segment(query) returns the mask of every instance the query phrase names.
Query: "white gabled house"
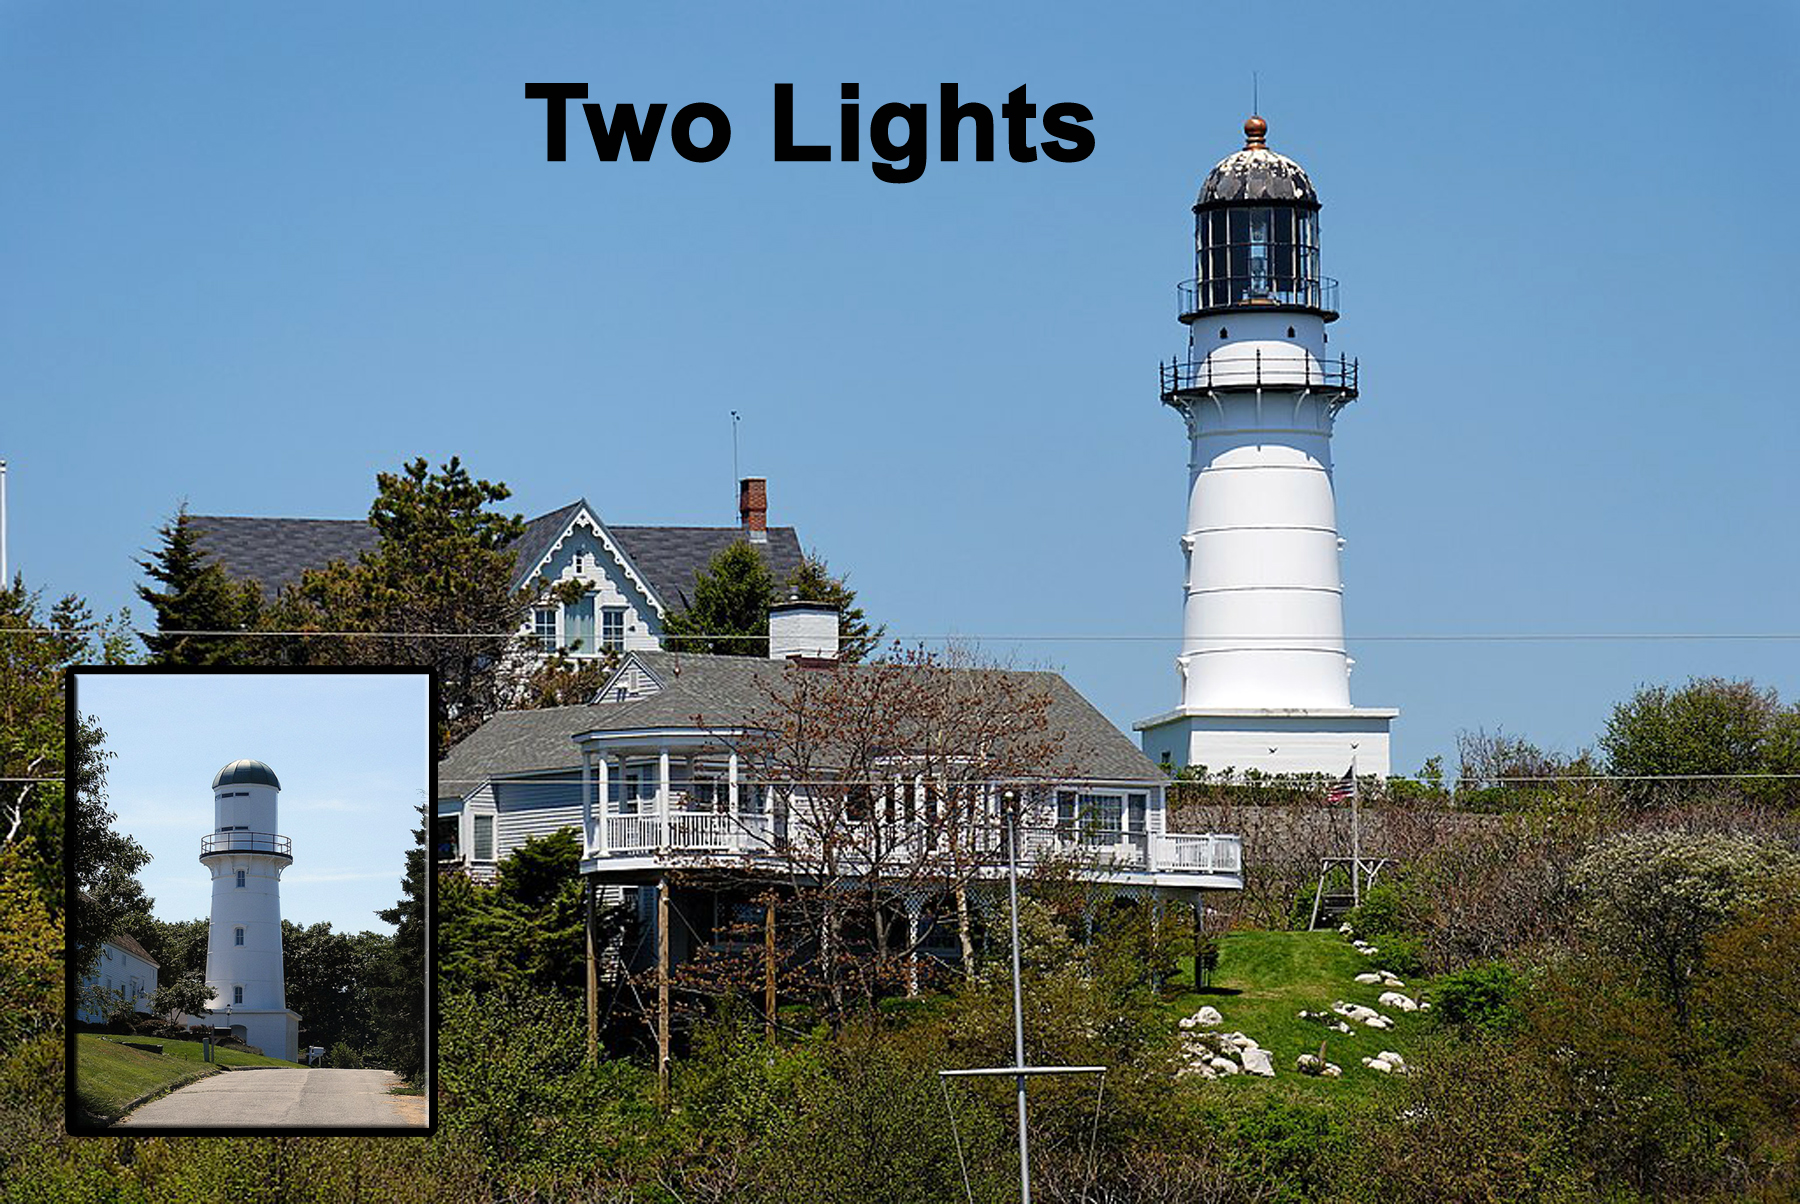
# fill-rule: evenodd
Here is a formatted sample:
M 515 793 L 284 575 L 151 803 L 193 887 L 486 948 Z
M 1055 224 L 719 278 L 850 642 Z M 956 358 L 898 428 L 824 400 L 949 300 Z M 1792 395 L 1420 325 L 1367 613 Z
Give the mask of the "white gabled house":
M 670 930 L 677 962 L 717 934 L 754 882 L 806 878 L 829 844 L 840 870 L 847 857 L 871 874 L 905 873 L 916 903 L 934 876 L 994 880 L 1004 871 L 1000 797 L 1010 786 L 1023 796 L 1021 850 L 1027 866 L 1052 862 L 1097 892 L 1193 902 L 1201 891 L 1242 888 L 1241 841 L 1231 834 L 1173 832 L 1167 824 L 1166 775 L 1057 673 L 966 669 L 943 671 L 953 675 L 1003 674 L 1017 687 L 1041 693 L 1047 730 L 1061 752 L 1056 774 L 1006 782 L 943 785 L 911 769 L 905 750 L 895 749 L 867 797 L 847 814 L 840 787 L 829 808 L 801 787 L 772 778 L 756 750 L 768 727 L 772 697 L 794 686 L 796 674 L 855 674 L 876 670 L 835 662 L 835 622 L 823 623 L 817 606 L 790 603 L 771 614 L 771 645 L 781 659 L 629 650 L 592 705 L 499 713 L 453 748 L 439 768 L 437 814 L 439 861 L 483 878 L 529 839 L 572 828 L 582 842 L 581 868 L 604 899 L 638 902 L 637 914 L 649 921 L 648 898 L 674 874 L 706 870 L 714 896 L 677 898 L 681 931 Z M 953 868 L 941 860 L 952 847 L 961 861 Z M 954 810 L 956 832 L 945 830 Z
M 665 616 L 689 606 L 698 573 L 733 542 L 744 541 L 757 549 L 779 583 L 801 564 L 802 549 L 794 527 L 768 528 L 766 481 L 747 477 L 741 483 L 738 527 L 608 526 L 584 498 L 531 520 L 511 548 L 516 558 L 511 587 L 518 590 L 541 578 L 547 589 L 521 626 L 546 653 L 564 647 L 578 660 L 619 651 L 661 648 Z M 260 582 L 267 597 L 300 580 L 303 571 L 354 559 L 378 545 L 376 529 L 365 521 L 190 515 L 203 553 L 235 578 Z M 565 601 L 554 587 L 581 582 L 578 598 Z
M 151 998 L 158 989 L 159 965 L 135 939 L 121 932 L 103 942 L 101 956 L 92 975 L 82 983 L 83 993 L 77 995 L 77 1019 L 85 1023 L 104 1023 L 106 1016 L 79 1003 L 87 988 L 98 987 L 107 992 L 119 992 L 132 1001 L 136 1012 L 147 1015 L 151 1014 Z

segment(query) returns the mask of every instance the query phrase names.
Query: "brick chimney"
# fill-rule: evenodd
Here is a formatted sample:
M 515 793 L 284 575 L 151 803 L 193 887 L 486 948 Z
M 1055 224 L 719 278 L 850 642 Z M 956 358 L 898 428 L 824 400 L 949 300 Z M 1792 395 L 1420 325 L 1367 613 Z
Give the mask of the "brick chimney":
M 740 480 L 740 523 L 746 538 L 753 543 L 767 542 L 767 503 L 765 478 L 747 477 Z

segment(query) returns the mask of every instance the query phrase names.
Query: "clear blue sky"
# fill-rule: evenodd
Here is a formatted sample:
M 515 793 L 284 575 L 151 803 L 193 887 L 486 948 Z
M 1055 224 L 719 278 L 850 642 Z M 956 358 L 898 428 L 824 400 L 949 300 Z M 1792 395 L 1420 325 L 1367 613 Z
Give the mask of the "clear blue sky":
M 306 927 L 326 920 L 339 932 L 393 932 L 374 912 L 396 905 L 401 896 L 404 859 L 429 789 L 428 694 L 422 674 L 204 674 L 85 674 L 78 679 L 78 703 L 106 732 L 108 799 L 117 831 L 135 837 L 154 858 L 139 875 L 159 919 L 178 921 L 209 916 L 212 884 L 198 860 L 200 841 L 214 827 L 212 780 L 222 766 L 239 759 L 262 760 L 274 770 L 282 786 L 278 801 L 279 831 L 292 839 L 294 859 L 281 881 L 283 918 Z
M 1334 345 L 1361 358 L 1364 388 L 1335 441 L 1352 637 L 1465 632 L 1770 632 L 1800 628 L 1794 361 L 1800 258 L 1793 215 L 1800 11 L 1782 0 L 1709 4 L 912 6 L 682 4 L 8 6 L 0 16 L 0 347 L 14 565 L 33 583 L 124 606 L 155 528 L 185 498 L 196 512 L 329 517 L 365 514 L 377 470 L 456 453 L 536 515 L 584 494 L 616 524 L 735 522 L 729 409 L 742 411 L 742 471 L 768 476 L 772 522 L 796 525 L 894 632 L 1134 637 L 987 644 L 1057 666 L 1122 727 L 1175 703 L 1186 447 L 1180 420 L 1156 400 L 1155 364 L 1182 348 L 1172 283 L 1192 274 L 1190 203 L 1210 164 L 1239 145 L 1255 69 L 1273 146 L 1305 164 L 1322 194 L 1325 271 L 1343 281 Z M 1800 696 L 1800 643 L 1354 643 L 1356 702 L 1399 706 L 1394 767 L 1406 771 L 1480 724 L 1569 750 L 1587 743 L 1634 685 L 1707 672 L 1750 677 Z M 863 163 L 772 161 L 772 84 L 794 82 L 802 140 L 832 139 L 840 81 L 860 83 L 864 118 L 885 100 L 934 102 L 942 80 L 995 107 L 1022 82 L 1035 102 L 1086 104 L 1098 149 L 1083 163 L 932 162 L 916 184 L 881 184 Z M 586 80 L 597 102 L 714 102 L 733 119 L 732 147 L 716 162 L 596 163 L 577 114 L 567 163 L 544 162 L 543 104 L 522 98 L 527 80 Z

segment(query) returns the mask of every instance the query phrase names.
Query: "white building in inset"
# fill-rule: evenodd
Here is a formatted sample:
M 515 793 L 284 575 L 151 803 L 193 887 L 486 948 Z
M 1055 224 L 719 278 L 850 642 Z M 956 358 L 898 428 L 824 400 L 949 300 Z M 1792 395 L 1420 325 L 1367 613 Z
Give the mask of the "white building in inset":
M 215 826 L 203 840 L 200 860 L 212 874 L 213 888 L 206 973 L 212 1024 L 228 1024 L 233 1033 L 271 1057 L 298 1060 L 298 1015 L 285 1006 L 279 878 L 292 859 L 290 840 L 277 832 L 277 798 L 281 786 L 273 770 L 261 761 L 237 760 L 221 769 L 213 781 Z
M 1343 774 L 1354 760 L 1358 773 L 1386 775 L 1389 770 L 1389 728 L 1396 709 L 1356 707 L 1351 702 L 1342 610 L 1342 584 L 1330 445 L 1335 416 L 1358 395 L 1357 363 L 1330 349 L 1326 325 L 1337 318 L 1336 282 L 1319 274 L 1318 198 L 1303 168 L 1265 145 L 1266 123 L 1255 115 L 1245 123 L 1246 145 L 1212 169 L 1196 202 L 1196 277 L 1180 286 L 1180 318 L 1190 333 L 1186 358 L 1162 366 L 1161 399 L 1184 416 L 1190 440 L 1188 515 L 1181 545 L 1186 565 L 1180 705 L 1174 710 L 1137 723 L 1146 755 L 1167 767 Z
M 82 1001 L 87 994 L 84 988 L 97 987 L 108 993 L 117 992 L 132 1002 L 134 1011 L 141 1014 L 151 1014 L 151 1000 L 158 988 L 159 965 L 135 939 L 124 933 L 118 933 L 103 943 L 101 956 L 92 975 L 83 981 L 83 992 L 76 997 Z M 107 1020 L 102 1011 L 77 1002 L 77 1018 L 82 1022 L 99 1024 Z

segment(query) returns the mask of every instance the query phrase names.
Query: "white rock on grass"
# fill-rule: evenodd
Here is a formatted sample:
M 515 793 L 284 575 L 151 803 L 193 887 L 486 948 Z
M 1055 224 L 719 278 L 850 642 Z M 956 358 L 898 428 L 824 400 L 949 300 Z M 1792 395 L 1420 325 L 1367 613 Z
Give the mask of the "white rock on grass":
M 1403 988 L 1405 983 L 1390 972 L 1385 970 L 1378 971 L 1379 978 L 1383 985 L 1394 988 Z
M 1401 1055 L 1393 1051 L 1383 1050 L 1377 1055 L 1379 1059 L 1389 1063 L 1396 1072 L 1404 1073 L 1407 1069 L 1406 1064 Z
M 1240 1073 L 1240 1068 L 1237 1063 L 1228 1058 L 1221 1056 L 1216 1056 L 1209 1061 L 1210 1066 L 1217 1074 L 1229 1076 Z
M 1301 1073 L 1318 1077 L 1337 1078 L 1342 1074 L 1341 1066 L 1324 1061 L 1314 1054 L 1300 1054 L 1296 1062 L 1296 1069 Z
M 1358 984 L 1369 985 L 1379 984 L 1384 982 L 1383 974 L 1371 971 L 1357 974 L 1354 979 Z
M 1268 1051 L 1257 1047 L 1251 1047 L 1242 1051 L 1244 1073 L 1266 1077 L 1275 1077 L 1275 1072 L 1272 1057 Z
M 1222 1014 L 1215 1008 L 1207 1004 L 1201 1007 L 1192 1017 L 1196 1025 L 1210 1027 L 1222 1024 Z
M 1350 1020 L 1360 1023 L 1364 1023 L 1371 1018 L 1377 1018 L 1381 1015 L 1375 1009 L 1362 1005 L 1350 1003 L 1340 999 L 1332 1005 L 1332 1011 Z
M 1378 1001 L 1381 1005 L 1396 1008 L 1404 1012 L 1410 1012 L 1418 1010 L 1419 1006 L 1412 998 L 1395 991 L 1387 991 L 1380 995 Z
M 1362 1065 L 1373 1071 L 1384 1074 L 1392 1074 L 1396 1068 L 1383 1058 L 1363 1057 L 1361 1061 Z
M 1348 937 L 1353 935 L 1354 929 L 1350 923 L 1345 922 L 1340 925 L 1338 930 L 1340 934 Z
M 1393 1021 L 1385 1016 L 1377 1015 L 1361 1021 L 1367 1027 L 1382 1030 L 1390 1029 L 1393 1025 Z

